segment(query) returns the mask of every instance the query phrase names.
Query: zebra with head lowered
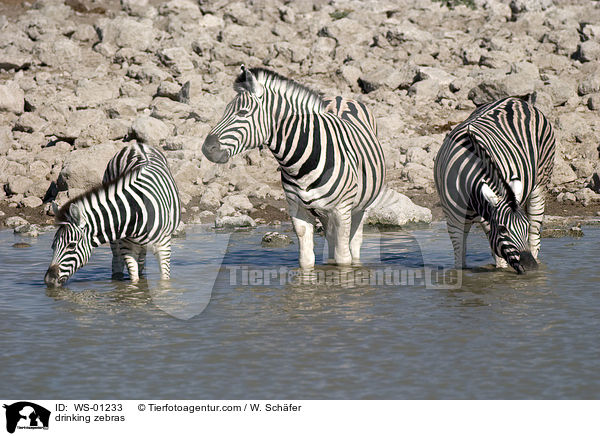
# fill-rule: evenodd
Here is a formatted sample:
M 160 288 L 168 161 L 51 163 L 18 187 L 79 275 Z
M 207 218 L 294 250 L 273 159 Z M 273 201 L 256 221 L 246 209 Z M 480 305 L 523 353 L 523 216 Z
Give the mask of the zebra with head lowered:
M 454 250 L 456 267 L 465 267 L 466 238 L 472 222 L 479 221 L 488 237 L 497 267 L 513 267 L 518 273 L 537 268 L 537 260 L 540 247 L 540 231 L 544 210 L 544 191 L 548 184 L 552 173 L 555 149 L 555 137 L 550 123 L 538 109 L 521 99 L 508 97 L 480 107 L 447 135 L 437 155 L 434 167 L 435 183 L 447 221 L 448 230 Z
M 379 194 L 385 177 L 384 154 L 376 136 L 375 118 L 364 105 L 356 101 L 337 97 L 332 100 L 325 100 L 316 93 L 271 71 L 260 68 L 243 68 L 234 85 L 237 95 L 227 106 L 222 118 L 206 138 L 202 151 L 211 162 L 224 163 L 231 157 L 246 150 L 264 145 L 269 147 L 280 166 L 282 185 L 285 192 L 294 229 L 299 239 L 299 263 L 302 268 L 314 267 L 313 233 L 317 218 L 323 225 L 329 247 L 329 257 L 342 266 L 359 261 L 362 241 L 362 225 L 365 210 Z
M 126 263 L 131 281 L 135 282 L 144 268 L 147 244 L 152 244 L 160 266 L 161 278 L 166 279 L 170 278 L 171 235 L 180 223 L 180 203 L 178 191 L 164 156 L 158 150 L 146 145 L 134 143 L 125 147 L 111 159 L 104 174 L 103 183 L 68 202 L 59 210 L 54 206 L 58 227 L 52 246 L 54 252 L 51 264 L 45 276 L 45 283 L 49 286 L 58 286 L 63 284 L 80 268 L 88 262 L 92 249 L 109 241 L 113 254 L 112 270 L 114 278 L 121 278 Z

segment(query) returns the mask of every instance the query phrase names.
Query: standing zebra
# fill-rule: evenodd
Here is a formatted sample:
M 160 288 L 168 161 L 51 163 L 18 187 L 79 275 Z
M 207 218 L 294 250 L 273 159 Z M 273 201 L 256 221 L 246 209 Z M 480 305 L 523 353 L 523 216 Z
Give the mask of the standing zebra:
M 356 101 L 337 97 L 332 100 L 324 100 L 316 93 L 271 71 L 260 68 L 243 68 L 234 85 L 237 95 L 226 107 L 223 117 L 206 138 L 202 151 L 211 162 L 224 163 L 232 156 L 249 149 L 264 145 L 268 146 L 280 165 L 282 185 L 286 196 L 293 225 L 299 240 L 299 263 L 302 268 L 314 267 L 313 233 L 317 218 L 322 222 L 329 245 L 329 257 L 342 266 L 359 261 L 362 241 L 362 225 L 365 210 L 379 194 L 385 177 L 384 154 L 376 136 L 375 118 L 364 105 Z
M 456 268 L 465 267 L 466 236 L 474 220 L 480 222 L 489 240 L 497 267 L 511 266 L 519 273 L 536 268 L 540 244 L 540 231 L 545 206 L 543 194 L 552 174 L 555 149 L 555 139 L 551 125 L 539 110 L 526 102 L 517 98 L 509 97 L 483 106 L 474 111 L 467 119 L 448 134 L 436 158 L 434 169 L 436 186 L 447 221 L 448 230 L 454 250 Z
M 60 226 L 55 235 L 52 247 L 54 251 L 52 261 L 44 280 L 48 286 L 62 285 L 80 268 L 88 262 L 92 249 L 109 241 L 113 252 L 113 278 L 121 277 L 126 263 L 131 281 L 136 282 L 144 266 L 147 244 L 152 244 L 160 266 L 161 278 L 168 279 L 170 275 L 171 235 L 180 222 L 180 202 L 177 187 L 168 168 L 166 159 L 158 150 L 146 145 L 135 143 L 124 148 L 115 155 L 108 164 L 102 184 L 69 201 L 59 210 L 53 204 L 57 222 Z

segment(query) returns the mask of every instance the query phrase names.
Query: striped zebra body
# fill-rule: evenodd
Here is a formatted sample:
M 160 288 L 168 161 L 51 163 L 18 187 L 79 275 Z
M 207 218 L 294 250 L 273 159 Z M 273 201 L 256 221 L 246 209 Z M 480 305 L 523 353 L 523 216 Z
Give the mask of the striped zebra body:
M 230 157 L 251 148 L 267 145 L 279 163 L 282 183 L 294 227 L 299 239 L 301 267 L 314 266 L 313 233 L 317 218 L 323 223 L 330 250 L 330 258 L 340 265 L 359 260 L 362 241 L 362 223 L 365 209 L 372 203 L 382 188 L 385 172 L 383 151 L 377 139 L 375 121 L 369 110 L 361 103 L 340 97 L 325 101 L 319 95 L 296 83 L 270 71 L 258 68 L 249 70 L 243 68 L 234 85 L 238 95 L 228 105 L 220 122 L 212 129 L 203 146 L 203 152 L 209 160 L 219 163 L 227 162 Z
M 456 267 L 465 267 L 466 237 L 473 222 L 479 222 L 486 233 L 498 267 L 512 266 L 519 273 L 536 267 L 540 244 L 540 232 L 544 211 L 544 193 L 552 173 L 555 149 L 555 139 L 551 125 L 540 111 L 528 103 L 517 98 L 509 97 L 480 107 L 446 137 L 437 155 L 434 167 L 435 183 L 447 221 L 449 234 L 453 245 Z
M 146 246 L 151 243 L 160 266 L 161 278 L 170 278 L 171 235 L 180 223 L 180 202 L 177 188 L 168 167 L 166 159 L 158 150 L 144 144 L 133 144 L 125 147 L 111 159 L 104 174 L 103 183 L 70 201 L 59 210 L 54 210 L 59 227 L 54 238 L 53 247 L 54 252 L 52 261 L 45 278 L 47 284 L 53 286 L 62 285 L 80 268 L 87 263 L 94 247 L 110 242 L 113 253 L 113 278 L 122 277 L 125 264 L 132 281 L 137 281 L 145 263 Z

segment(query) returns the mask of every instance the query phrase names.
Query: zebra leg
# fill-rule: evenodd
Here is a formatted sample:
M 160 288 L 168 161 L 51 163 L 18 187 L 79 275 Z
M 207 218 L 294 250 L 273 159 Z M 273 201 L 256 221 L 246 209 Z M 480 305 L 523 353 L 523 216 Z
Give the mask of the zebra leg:
M 360 264 L 360 252 L 363 240 L 363 226 L 365 215 L 364 211 L 360 211 L 353 214 L 351 218 L 350 243 L 350 250 L 352 258 L 352 263 Z
M 343 211 L 335 210 L 329 219 L 332 221 L 333 236 L 335 241 L 334 258 L 337 265 L 350 265 L 352 262 L 352 258 L 350 250 L 350 244 L 351 222 L 352 220 L 350 211 Z
M 527 214 L 530 222 L 529 233 L 529 242 L 530 250 L 534 258 L 537 260 L 540 248 L 540 232 L 544 214 L 545 204 L 545 200 L 542 192 L 542 188 L 538 185 L 531 192 L 527 205 Z
M 139 257 L 139 253 L 141 249 L 141 246 L 135 243 L 128 241 L 121 241 L 121 252 L 129 273 L 130 279 L 133 282 L 137 282 L 139 279 L 139 274 L 138 265 L 137 261 Z
M 145 267 L 147 251 L 147 247 L 145 246 L 141 246 L 140 253 L 139 251 L 137 263 L 138 262 L 139 275 L 142 275 L 143 272 Z
M 499 256 L 497 256 L 492 250 L 492 254 L 494 258 L 496 266 L 496 268 L 509 268 L 508 264 L 505 259 Z M 481 219 L 480 224 L 488 239 L 489 240 L 490 233 L 491 229 L 489 223 L 485 220 Z
M 466 268 L 466 240 L 472 224 L 472 222 L 456 223 L 448 221 L 447 224 L 448 231 L 454 251 L 455 264 L 455 268 L 459 269 Z
M 299 242 L 299 263 L 301 268 L 310 268 L 314 267 L 315 260 L 313 235 L 315 222 L 314 217 L 303 207 L 292 202 L 289 202 L 289 208 L 293 226 Z M 325 230 L 326 234 L 329 233 L 327 227 Z
M 326 215 L 318 217 L 323 226 L 324 232 L 325 237 L 327 241 L 328 251 L 328 256 L 327 263 L 334 263 L 335 261 L 334 256 L 335 242 L 333 229 L 329 227 L 331 222 Z
M 161 279 L 170 279 L 170 269 L 171 247 L 171 241 L 170 237 L 165 240 L 159 243 L 154 244 L 153 251 L 156 257 L 159 264 Z
M 119 280 L 123 279 L 124 275 L 123 272 L 125 265 L 120 246 L 121 241 L 117 240 L 110 243 L 111 249 L 113 255 L 112 260 L 112 279 Z

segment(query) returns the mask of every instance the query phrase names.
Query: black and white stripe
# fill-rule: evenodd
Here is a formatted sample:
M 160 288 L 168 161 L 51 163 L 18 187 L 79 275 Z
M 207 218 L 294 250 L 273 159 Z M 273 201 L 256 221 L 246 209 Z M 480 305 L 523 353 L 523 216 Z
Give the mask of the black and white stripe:
M 465 267 L 465 244 L 468 232 L 473 222 L 480 222 L 487 235 L 498 267 L 512 266 L 519 273 L 536 267 L 540 244 L 540 231 L 544 210 L 544 193 L 552 174 L 555 149 L 555 137 L 550 123 L 538 109 L 521 99 L 510 97 L 480 107 L 446 137 L 436 159 L 434 169 L 436 186 L 447 221 L 449 233 L 454 249 L 456 267 Z
M 52 246 L 54 252 L 53 259 L 45 277 L 45 282 L 52 286 L 63 284 L 80 268 L 88 262 L 92 249 L 109 241 L 113 252 L 113 277 L 121 277 L 126 263 L 131 281 L 137 281 L 144 266 L 147 245 L 152 244 L 160 266 L 161 278 L 170 278 L 171 235 L 180 223 L 180 202 L 177 188 L 164 157 L 158 150 L 146 145 L 132 143 L 117 153 L 108 164 L 102 184 L 71 200 L 59 210 L 55 210 L 58 227 Z
M 337 264 L 348 264 L 359 259 L 362 240 L 362 223 L 365 210 L 379 194 L 385 177 L 384 155 L 376 136 L 375 118 L 362 103 L 340 97 L 328 101 L 307 88 L 268 70 L 257 68 L 249 70 L 242 67 L 242 72 L 235 82 L 236 97 L 226 107 L 223 117 L 211 131 L 203 146 L 203 152 L 209 160 L 219 163 L 227 162 L 230 157 L 246 150 L 264 145 L 269 147 L 280 166 L 282 183 L 288 202 L 290 215 L 300 242 L 300 266 L 308 267 L 314 266 L 313 233 L 316 217 L 323 223 L 330 248 L 330 256 Z

